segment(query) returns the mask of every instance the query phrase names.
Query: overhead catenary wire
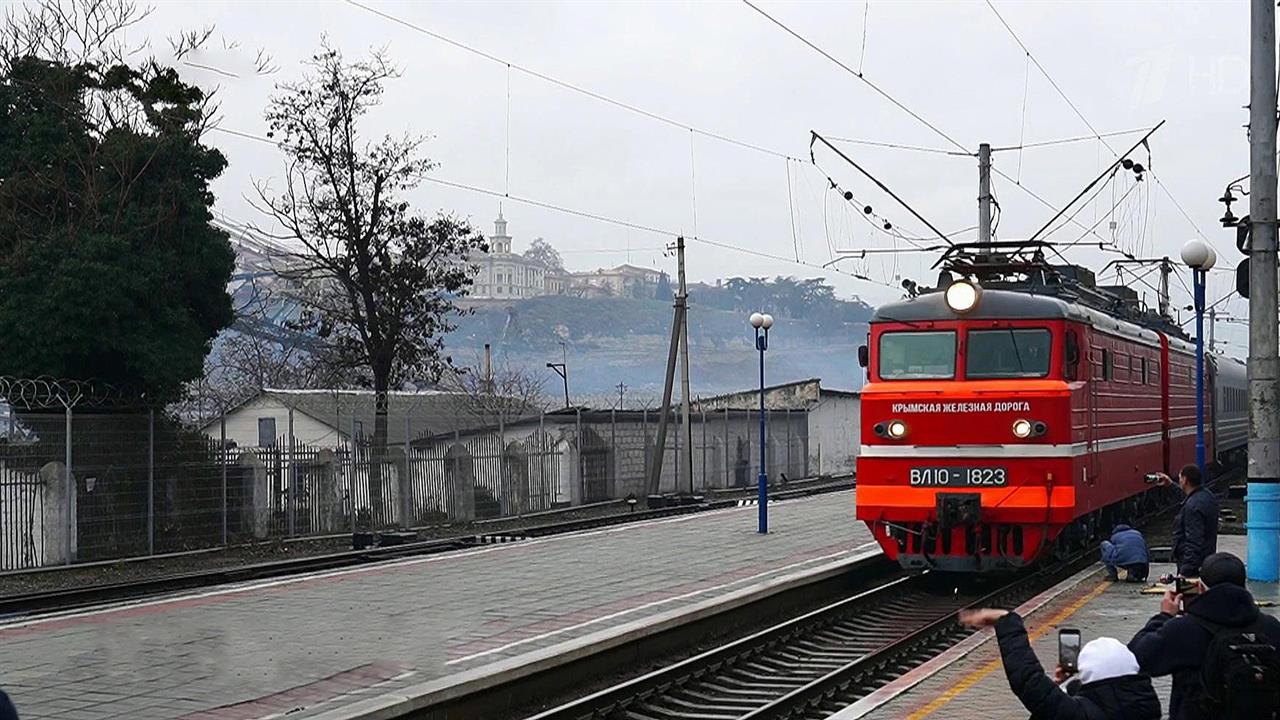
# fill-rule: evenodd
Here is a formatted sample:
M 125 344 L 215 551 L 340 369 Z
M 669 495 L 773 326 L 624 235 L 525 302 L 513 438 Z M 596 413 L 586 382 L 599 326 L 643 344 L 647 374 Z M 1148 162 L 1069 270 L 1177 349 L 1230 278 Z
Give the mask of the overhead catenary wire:
M 675 119 L 602 94 L 576 84 L 507 60 L 392 14 L 365 4 L 357 0 L 343 0 L 348 4 L 451 46 L 556 86 L 665 124 L 730 144 L 777 157 L 799 159 L 786 153 L 751 142 L 739 139 L 717 132 L 696 127 Z
M 683 234 L 679 231 L 615 217 L 488 188 L 481 186 L 426 175 L 421 178 L 429 183 L 482 195 L 509 200 L 559 213 L 668 237 L 677 237 Z M 851 273 L 809 262 L 699 236 L 684 236 L 688 240 L 715 247 L 795 265 L 825 271 L 830 270 L 839 274 L 894 289 L 899 288 L 860 273 Z M 241 131 L 215 127 L 215 129 L 240 137 L 280 147 L 280 143 L 270 138 Z
M 1023 50 L 1058 94 L 1097 139 L 1114 155 L 1119 157 L 1116 151 L 1105 138 L 1082 113 L 1076 104 L 1072 101 L 1029 49 L 997 9 L 991 0 L 985 2 L 1015 41 Z M 1153 170 L 1147 168 L 1150 174 L 1166 195 L 1201 238 L 1208 242 L 1208 239 L 1198 225 L 1185 210 L 1177 199 L 1160 181 Z
M 861 72 L 855 70 L 769 13 L 764 10 L 750 0 L 742 0 L 743 3 L 784 31 L 833 63 L 866 85 L 901 110 L 960 150 L 968 152 L 967 148 L 959 142 L 864 76 Z
M 790 226 L 793 238 L 793 247 L 797 261 L 800 260 L 800 255 L 799 236 L 796 224 L 796 219 L 794 201 L 792 189 L 791 164 L 791 160 L 784 160 L 786 174 L 787 186 L 788 206 L 790 217 Z
M 1166 121 L 1162 120 L 1156 126 L 1151 129 L 1123 155 L 1118 155 L 1115 161 L 1101 174 L 1092 181 L 1053 217 L 1031 236 L 1028 241 L 1034 240 L 1061 216 L 1104 177 L 1113 172 L 1115 168 L 1120 166 L 1124 157 L 1146 142 L 1151 135 L 1162 127 Z
M 870 173 L 815 131 L 811 131 L 810 152 L 810 161 L 816 165 L 813 148 L 814 141 L 820 141 L 863 175 L 869 179 L 887 194 L 936 234 L 949 245 L 954 244 L 946 235 L 880 180 Z

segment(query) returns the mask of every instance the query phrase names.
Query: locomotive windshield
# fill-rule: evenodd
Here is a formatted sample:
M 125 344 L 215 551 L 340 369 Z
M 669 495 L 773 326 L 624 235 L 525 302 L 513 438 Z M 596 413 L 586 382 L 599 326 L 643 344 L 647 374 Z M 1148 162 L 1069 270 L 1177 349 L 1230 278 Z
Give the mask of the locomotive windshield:
M 949 379 L 954 377 L 956 361 L 956 335 L 954 331 L 902 331 L 885 333 L 880 336 L 878 357 L 879 375 L 883 380 L 933 379 Z
M 967 336 L 966 377 L 972 379 L 1026 378 L 1046 377 L 1049 372 L 1050 364 L 1051 333 L 1046 329 L 1009 329 L 999 330 L 970 330 Z

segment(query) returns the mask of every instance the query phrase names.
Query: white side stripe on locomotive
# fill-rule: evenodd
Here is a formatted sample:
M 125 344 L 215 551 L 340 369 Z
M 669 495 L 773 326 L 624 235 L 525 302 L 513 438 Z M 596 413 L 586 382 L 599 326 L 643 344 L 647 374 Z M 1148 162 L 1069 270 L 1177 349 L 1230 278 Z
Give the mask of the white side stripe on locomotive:
M 883 457 L 902 458 L 909 457 L 934 458 L 1041 457 L 1071 457 L 1084 454 L 1085 444 L 999 445 L 932 446 L 908 445 L 869 445 L 863 444 L 860 449 L 860 455 L 866 457 Z
M 861 445 L 860 454 L 867 457 L 894 457 L 969 458 L 1002 457 L 1037 458 L 1082 456 L 1090 452 L 1089 444 L 1083 442 L 1070 444 L 1016 444 L 947 446 L 900 445 Z M 1161 442 L 1161 433 L 1156 432 L 1095 441 L 1094 452 L 1104 452 Z

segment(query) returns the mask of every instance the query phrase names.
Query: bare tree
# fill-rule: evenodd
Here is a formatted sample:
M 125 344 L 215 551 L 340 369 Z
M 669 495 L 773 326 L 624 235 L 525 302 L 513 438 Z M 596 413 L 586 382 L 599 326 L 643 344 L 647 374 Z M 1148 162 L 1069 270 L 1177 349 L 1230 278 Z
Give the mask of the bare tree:
M 544 389 L 546 378 L 541 374 L 535 374 L 522 367 L 513 367 L 503 359 L 486 368 L 482 359 L 478 357 L 472 362 L 443 376 L 440 386 L 444 389 L 459 393 L 462 397 L 458 411 L 476 417 L 483 425 L 494 426 L 538 413 L 547 407 Z
M 452 319 L 462 313 L 454 301 L 466 293 L 478 268 L 468 260 L 473 252 L 487 250 L 486 240 L 465 221 L 443 215 L 430 219 L 414 213 L 404 196 L 419 185 L 434 163 L 419 154 L 424 138 L 410 135 L 365 142 L 360 135 L 360 121 L 380 103 L 385 82 L 399 76 L 382 52 L 374 52 L 369 59 L 350 63 L 326 42 L 310 62 L 310 72 L 299 82 L 280 85 L 266 113 L 271 133 L 287 156 L 284 185 L 278 192 L 262 181 L 257 184 L 259 208 L 286 229 L 282 237 L 304 245 L 302 276 L 318 282 L 319 291 L 302 296 L 307 309 L 301 324 L 317 332 L 347 367 L 358 368 L 375 395 L 374 460 L 368 480 L 375 519 L 383 520 L 382 461 L 386 456 L 388 391 L 406 381 L 437 380 L 452 363 L 443 351 L 443 336 L 454 327 Z M 400 494 L 402 519 L 411 518 L 408 478 Z
M 146 18 L 152 10 L 130 0 L 39 0 L 31 3 L 15 5 L 6 10 L 0 30 L 0 57 L 6 64 L 14 58 L 31 56 L 72 65 L 87 63 L 107 65 L 123 63 L 127 57 L 143 51 L 148 46 L 145 42 L 130 47 L 123 41 L 123 32 Z

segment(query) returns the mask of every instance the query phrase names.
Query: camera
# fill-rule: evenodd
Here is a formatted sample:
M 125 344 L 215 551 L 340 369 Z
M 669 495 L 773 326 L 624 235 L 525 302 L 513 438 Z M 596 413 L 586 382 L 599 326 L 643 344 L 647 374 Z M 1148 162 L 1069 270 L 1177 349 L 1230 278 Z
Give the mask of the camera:
M 1194 580 L 1190 580 L 1179 576 L 1174 578 L 1175 593 L 1185 596 L 1189 596 L 1198 595 L 1200 590 L 1199 583 Z

